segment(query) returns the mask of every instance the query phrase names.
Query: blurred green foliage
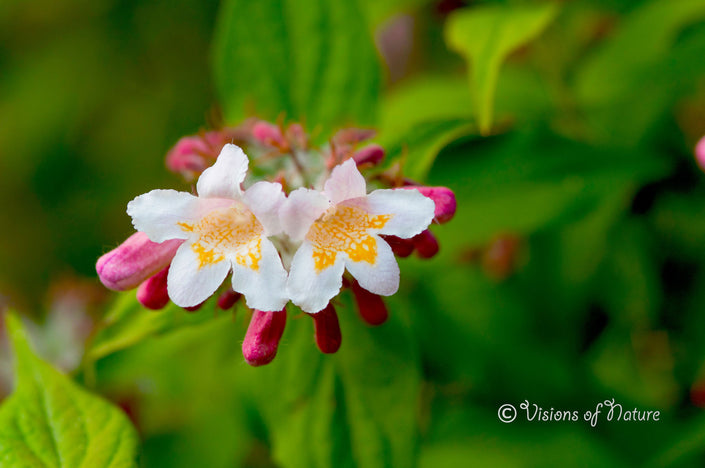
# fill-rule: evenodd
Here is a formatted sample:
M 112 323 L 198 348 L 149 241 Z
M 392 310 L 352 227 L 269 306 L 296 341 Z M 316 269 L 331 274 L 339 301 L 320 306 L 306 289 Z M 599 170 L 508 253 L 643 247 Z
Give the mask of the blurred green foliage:
M 228 124 L 257 111 L 261 117 L 301 119 L 326 135 L 343 123 L 375 125 L 391 165 L 402 164 L 406 174 L 456 191 L 459 211 L 452 222 L 434 228 L 443 250 L 431 261 L 401 260 L 402 290 L 388 301 L 391 320 L 377 329 L 362 326 L 345 294 L 338 305 L 344 344 L 335 356 L 320 355 L 314 346 L 310 318 L 292 312 L 276 361 L 264 368 L 248 368 L 239 352 L 249 313 L 239 305 L 234 320 L 209 303 L 192 316 L 173 306 L 161 312 L 142 311 L 129 293 L 118 299 L 87 348 L 85 370 L 77 377 L 128 409 L 142 437 L 142 466 L 421 467 L 512 466 L 700 466 L 705 460 L 705 248 L 705 179 L 691 157 L 694 143 L 705 131 L 705 8 L 699 0 L 501 1 L 223 1 L 216 21 L 216 5 L 197 2 L 121 2 L 93 4 L 76 1 L 41 8 L 19 1 L 0 5 L 0 116 L 0 192 L 8 201 L 0 212 L 0 290 L 35 305 L 50 278 L 67 269 L 91 276 L 93 260 L 131 231 L 123 204 L 146 189 L 177 184 L 162 171 L 164 153 L 177 138 L 204 126 L 216 92 Z M 498 421 L 497 408 L 527 400 L 546 409 L 593 411 L 598 402 L 614 398 L 626 407 L 661 411 L 659 422 L 576 422 Z M 536 23 L 524 24 L 526 11 L 542 12 Z M 405 40 L 388 44 L 390 30 Z

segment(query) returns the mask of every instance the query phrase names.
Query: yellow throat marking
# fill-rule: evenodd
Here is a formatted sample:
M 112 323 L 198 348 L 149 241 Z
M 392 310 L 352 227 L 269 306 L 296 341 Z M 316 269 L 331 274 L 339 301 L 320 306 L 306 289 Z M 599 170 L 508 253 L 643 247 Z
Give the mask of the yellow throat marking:
M 318 273 L 334 264 L 338 253 L 344 251 L 353 262 L 364 261 L 371 264 L 375 264 L 377 257 L 377 248 L 375 238 L 369 233 L 370 229 L 377 230 L 382 229 L 391 217 L 391 215 L 371 215 L 361 208 L 345 205 L 332 207 L 323 216 L 313 223 L 306 236 L 313 246 L 314 269 Z
M 243 207 L 236 206 L 213 210 L 196 223 L 178 223 L 183 231 L 196 234 L 198 238 L 193 243 L 191 248 L 198 258 L 199 269 L 223 261 L 229 253 L 236 263 L 254 270 L 258 270 L 261 257 L 261 242 L 264 229 L 252 212 Z

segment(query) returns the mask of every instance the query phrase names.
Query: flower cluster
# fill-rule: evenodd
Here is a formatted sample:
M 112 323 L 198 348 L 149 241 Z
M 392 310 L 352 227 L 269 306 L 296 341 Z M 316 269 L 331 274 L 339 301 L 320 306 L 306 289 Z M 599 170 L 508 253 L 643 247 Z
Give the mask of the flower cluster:
M 99 277 L 108 288 L 121 291 L 137 287 L 137 298 L 146 308 L 161 309 L 170 301 L 189 310 L 195 310 L 219 289 L 229 274 L 231 283 L 220 295 L 217 306 L 228 310 L 242 297 L 254 312 L 242 347 L 246 361 L 254 366 L 268 363 L 274 358 L 286 321 L 285 305 L 290 301 L 314 318 L 316 342 L 322 353 L 335 353 L 342 342 L 337 315 L 331 300 L 344 288 L 352 289 L 361 317 L 373 326 L 385 322 L 388 312 L 381 297 L 396 293 L 399 286 L 399 269 L 395 256 L 404 257 L 416 251 L 421 258 L 433 257 L 439 250 L 438 241 L 427 228 L 434 221 L 440 223 L 450 220 L 455 211 L 455 195 L 445 187 L 423 187 L 403 178 L 398 167 L 380 170 L 385 151 L 377 145 L 357 146 L 374 134 L 368 130 L 342 129 L 322 148 L 313 149 L 302 126 L 293 123 L 286 129 L 260 120 L 238 127 L 182 138 L 167 156 L 167 167 L 191 179 L 199 175 L 194 194 L 172 190 L 154 190 L 133 199 L 126 208 L 138 232 L 99 259 L 96 266 Z M 256 180 L 249 169 L 249 158 L 240 147 L 229 140 L 248 148 L 258 172 L 272 174 L 272 180 Z M 366 171 L 375 189 L 368 193 L 368 182 L 360 171 Z

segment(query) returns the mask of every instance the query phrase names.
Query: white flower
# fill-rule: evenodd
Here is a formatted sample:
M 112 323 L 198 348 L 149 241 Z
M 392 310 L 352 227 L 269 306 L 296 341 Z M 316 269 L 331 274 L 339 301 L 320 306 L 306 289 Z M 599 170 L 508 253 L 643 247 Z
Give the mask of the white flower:
M 248 158 L 238 146 L 228 143 L 223 148 L 215 164 L 203 172 L 197 183 L 198 196 L 173 190 L 155 190 L 137 197 L 128 204 L 127 210 L 136 229 L 145 233 L 154 242 L 160 243 L 172 239 L 185 239 L 172 260 L 167 279 L 169 298 L 182 308 L 198 305 L 212 295 L 232 269 L 232 288 L 245 296 L 249 307 L 264 311 L 280 311 L 288 300 L 285 290 L 287 274 L 276 249 L 267 237 L 281 232 L 278 213 L 284 198 L 281 185 L 267 182 L 258 182 L 243 192 L 240 186 L 244 179 L 248 168 Z
M 393 295 L 399 288 L 399 268 L 389 245 L 378 236 L 381 234 L 409 238 L 423 231 L 433 220 L 435 203 L 415 190 L 377 190 L 367 195 L 365 180 L 351 159 L 334 168 L 322 192 L 301 188 L 292 192 L 282 206 L 281 213 L 282 226 L 291 239 L 302 243 L 292 260 L 287 287 L 290 300 L 307 312 L 316 313 L 323 309 L 341 288 L 345 267 L 363 288 L 380 295 Z

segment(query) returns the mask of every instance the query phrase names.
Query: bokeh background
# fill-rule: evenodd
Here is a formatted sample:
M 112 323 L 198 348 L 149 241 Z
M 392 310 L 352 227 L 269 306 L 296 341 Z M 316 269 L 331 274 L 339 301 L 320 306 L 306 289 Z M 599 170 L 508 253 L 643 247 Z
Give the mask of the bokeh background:
M 705 4 L 700 0 L 578 0 L 565 2 L 428 0 L 353 1 L 164 1 L 4 0 L 0 5 L 0 298 L 36 321 L 35 341 L 46 357 L 128 411 L 142 438 L 141 464 L 148 467 L 313 466 L 701 466 L 705 459 L 705 177 L 692 155 L 696 141 L 705 134 Z M 136 195 L 157 187 L 186 189 L 188 184 L 164 168 L 164 154 L 182 136 L 251 116 L 273 120 L 282 115 L 291 120 L 303 119 L 323 139 L 345 124 L 376 128 L 390 165 L 403 161 L 406 173 L 430 185 L 446 185 L 456 192 L 459 210 L 453 222 L 435 227 L 442 253 L 430 261 L 402 259 L 402 290 L 388 302 L 392 319 L 377 329 L 363 326 L 345 294 L 338 305 L 344 343 L 337 356 L 321 356 L 313 344 L 310 320 L 293 311 L 277 359 L 266 368 L 249 369 L 239 353 L 249 313 L 241 304 L 233 317 L 207 305 L 194 315 L 173 307 L 159 314 L 138 308 L 131 293 L 118 296 L 103 290 L 95 276 L 95 260 L 133 232 L 124 205 Z M 627 409 L 660 410 L 659 422 L 559 421 L 500 423 L 496 413 L 501 404 L 528 401 L 542 407 L 583 412 L 612 397 Z

